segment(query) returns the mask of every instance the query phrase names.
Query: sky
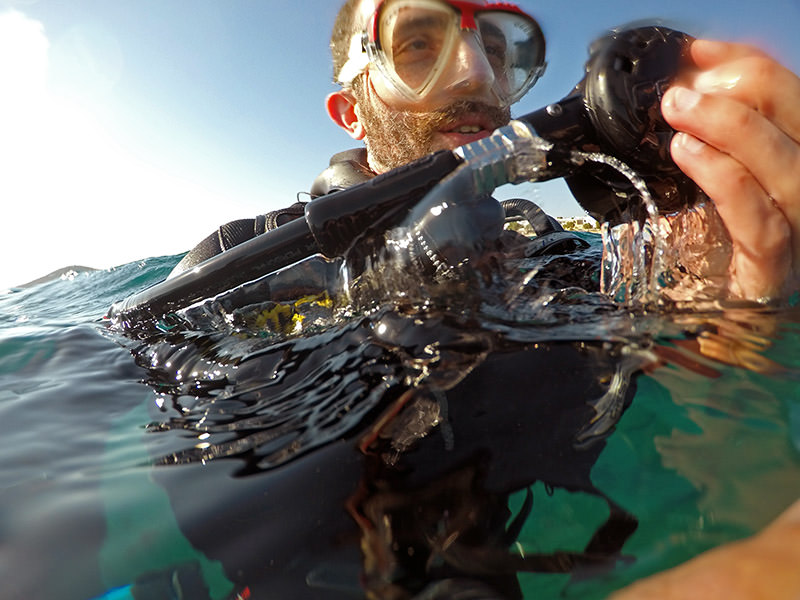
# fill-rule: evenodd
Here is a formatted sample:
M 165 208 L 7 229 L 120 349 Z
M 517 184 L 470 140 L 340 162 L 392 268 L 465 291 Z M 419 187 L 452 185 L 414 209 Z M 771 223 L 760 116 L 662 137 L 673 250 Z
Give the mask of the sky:
M 323 108 L 324 97 L 334 89 L 327 41 L 339 0 L 0 0 L 0 289 L 21 284 L 68 265 L 108 268 L 140 259 L 185 252 L 225 221 L 264 213 L 293 203 L 337 151 L 359 145 L 328 120 Z M 635 22 L 661 22 L 697 36 L 756 43 L 800 74 L 800 0 L 741 1 L 737 0 L 570 0 L 521 0 L 520 5 L 538 19 L 547 38 L 548 64 L 546 75 L 511 113 L 519 116 L 563 97 L 581 77 L 589 43 L 613 27 Z M 556 217 L 582 214 L 561 180 L 545 184 L 526 184 L 513 191 L 528 196 Z

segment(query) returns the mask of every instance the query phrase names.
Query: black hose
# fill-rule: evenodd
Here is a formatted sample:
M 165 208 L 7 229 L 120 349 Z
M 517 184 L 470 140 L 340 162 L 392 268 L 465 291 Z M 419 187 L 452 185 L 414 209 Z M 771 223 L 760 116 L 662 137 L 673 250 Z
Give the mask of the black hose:
M 500 201 L 507 217 L 517 216 L 525 218 L 533 228 L 538 237 L 556 231 L 563 231 L 563 227 L 554 218 L 549 216 L 536 204 L 530 200 L 519 198 Z

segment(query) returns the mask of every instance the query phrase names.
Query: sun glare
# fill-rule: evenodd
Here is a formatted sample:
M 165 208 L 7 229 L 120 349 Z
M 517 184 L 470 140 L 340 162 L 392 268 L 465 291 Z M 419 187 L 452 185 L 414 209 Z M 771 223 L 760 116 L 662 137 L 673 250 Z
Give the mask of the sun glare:
M 46 83 L 47 53 L 49 45 L 42 24 L 30 19 L 15 10 L 0 14 L 0 77 L 4 83 L 4 92 L 0 97 L 0 106 L 5 110 L 9 104 L 22 100 L 41 97 L 45 91 Z M 5 84 L 13 83 L 13 87 L 9 87 Z
M 75 66 L 75 57 L 58 56 L 59 44 L 51 44 L 41 23 L 15 10 L 0 13 L 0 137 L 0 163 L 3 173 L 0 183 L 5 233 L 0 238 L 0 253 L 3 257 L 0 272 L 0 288 L 21 284 L 62 267 L 74 264 L 105 268 L 147 256 L 176 253 L 188 249 L 171 232 L 178 221 L 197 238 L 208 225 L 197 225 L 197 216 L 220 200 L 201 186 L 174 175 L 136 155 L 112 137 L 87 104 L 81 102 L 81 90 L 72 95 L 53 93 L 51 86 L 54 74 L 62 86 L 70 82 L 63 72 L 52 74 L 53 64 Z M 77 85 L 86 84 L 86 78 L 77 77 Z

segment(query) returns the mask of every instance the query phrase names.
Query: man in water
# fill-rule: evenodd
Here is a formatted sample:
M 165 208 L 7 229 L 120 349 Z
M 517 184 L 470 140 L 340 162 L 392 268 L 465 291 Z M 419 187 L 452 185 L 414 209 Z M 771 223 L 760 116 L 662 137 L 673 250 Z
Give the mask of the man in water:
M 532 56 L 527 74 L 497 68 L 506 49 L 503 36 L 535 36 L 539 26 L 521 10 L 509 4 L 493 7 L 501 19 L 485 19 L 499 34 L 484 46 L 475 19 L 480 21 L 485 0 L 426 2 L 424 6 L 433 19 L 453 18 L 448 29 L 437 23 L 437 31 L 447 33 L 445 38 L 415 39 L 400 51 L 409 24 L 398 16 L 415 1 L 347 0 L 338 14 L 331 41 L 335 79 L 343 87 L 326 98 L 326 110 L 335 123 L 367 147 L 363 159 L 349 155 L 351 170 L 336 182 L 315 182 L 312 197 L 354 184 L 440 149 L 451 149 L 487 136 L 510 120 L 509 106 L 527 92 L 541 73 L 544 55 Z M 726 289 L 730 297 L 754 300 L 784 300 L 800 288 L 800 160 L 800 78 L 754 47 L 699 39 L 692 44 L 690 54 L 697 67 L 691 78 L 669 88 L 661 104 L 663 116 L 679 132 L 671 141 L 670 152 L 675 162 L 711 198 L 731 238 L 732 249 Z M 223 250 L 304 214 L 300 204 L 261 218 L 229 223 L 203 241 L 178 264 L 172 274 L 183 271 Z M 412 25 L 430 35 L 432 21 Z
M 407 22 L 400 18 L 402 8 L 424 4 L 413 0 L 348 0 L 339 12 L 332 38 L 335 77 L 342 87 L 326 99 L 329 116 L 353 138 L 364 141 L 366 150 L 344 179 L 347 186 L 441 149 L 452 149 L 486 136 L 510 120 L 509 107 L 537 80 L 539 63 L 532 59 L 529 72 L 521 76 L 497 70 L 496 65 L 506 50 L 501 37 L 476 33 L 485 0 L 425 0 L 426 17 Z M 678 131 L 669 148 L 676 163 L 710 196 L 726 226 L 733 246 L 728 285 L 730 296 L 752 299 L 784 299 L 797 290 L 800 261 L 800 127 L 800 79 L 756 48 L 698 39 L 690 49 L 698 73 L 667 91 L 661 109 L 668 122 Z M 763 533 L 744 544 L 723 548 L 700 558 L 670 574 L 655 577 L 624 593 L 632 597 L 720 597 L 730 598 L 756 592 L 735 578 L 744 576 L 746 585 L 779 585 L 782 594 L 800 594 L 800 580 L 793 556 L 800 547 L 799 505 Z M 289 218 L 302 215 L 302 208 L 220 231 L 191 253 L 178 271 Z M 499 21 L 488 21 L 493 27 L 533 32 L 529 17 L 511 5 L 492 6 L 503 15 Z M 770 560 L 773 551 L 786 558 L 784 566 Z M 775 589 L 760 589 L 771 598 L 781 597 Z M 408 26 L 425 35 L 408 36 Z M 746 575 L 753 564 L 758 568 L 753 578 Z M 438 38 L 430 33 L 433 26 L 445 36 Z M 439 17 L 456 19 L 449 24 L 437 21 Z
M 663 115 L 678 132 L 669 147 L 675 163 L 704 190 L 714 203 L 730 235 L 733 248 L 728 287 L 731 296 L 756 300 L 785 298 L 797 289 L 800 266 L 800 179 L 796 175 L 800 163 L 800 78 L 757 49 L 737 44 L 700 40 L 691 45 L 691 56 L 699 69 L 693 78 L 669 89 L 661 102 Z M 326 99 L 329 116 L 353 138 L 365 142 L 368 169 L 378 174 L 440 149 L 451 149 L 486 136 L 510 120 L 509 106 L 535 82 L 536 73 L 527 82 L 500 75 L 493 66 L 498 48 L 484 49 L 477 31 L 466 29 L 444 49 L 430 45 L 430 39 L 414 39 L 415 48 L 399 51 L 405 25 L 399 17 L 404 3 L 369 0 L 347 0 L 338 16 L 331 41 L 335 78 L 343 87 Z M 462 27 L 482 12 L 473 9 L 489 3 L 479 0 L 448 3 L 460 13 Z M 377 28 L 385 39 L 373 40 Z M 508 14 L 508 20 L 524 17 Z
M 484 46 L 474 18 L 481 21 L 485 0 L 426 2 L 426 11 L 436 19 L 453 18 L 450 29 L 435 25 L 445 38 L 416 39 L 400 53 L 400 41 L 409 27 L 399 16 L 415 2 L 364 0 L 348 0 L 338 14 L 331 41 L 335 78 L 342 87 L 326 99 L 328 115 L 354 139 L 363 140 L 367 149 L 363 159 L 347 157 L 355 168 L 335 182 L 315 182 L 312 196 L 349 186 L 440 149 L 451 149 L 486 136 L 510 120 L 509 106 L 528 91 L 540 74 L 544 54 L 531 57 L 529 73 L 507 72 L 497 66 L 506 50 L 502 35 L 534 36 L 539 25 L 513 5 L 503 4 L 497 20 L 485 19 L 500 33 Z M 661 106 L 664 117 L 679 132 L 671 141 L 670 152 L 675 162 L 711 198 L 730 236 L 732 249 L 726 291 L 731 297 L 755 300 L 784 300 L 800 288 L 800 178 L 796 177 L 800 162 L 800 78 L 754 47 L 699 39 L 691 45 L 691 56 L 697 67 L 695 75 L 666 91 Z M 303 214 L 300 204 L 258 219 L 237 221 L 223 226 L 186 256 L 172 274 L 178 273 L 227 248 Z M 413 24 L 430 35 L 432 20 Z

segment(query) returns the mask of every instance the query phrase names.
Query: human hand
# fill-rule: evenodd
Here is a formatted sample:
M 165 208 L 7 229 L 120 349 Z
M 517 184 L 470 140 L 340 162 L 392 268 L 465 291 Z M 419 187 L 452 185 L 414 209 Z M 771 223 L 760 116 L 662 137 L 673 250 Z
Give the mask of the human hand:
M 706 600 L 782 600 L 794 600 L 800 596 L 800 500 L 759 534 L 745 540 L 725 545 L 705 553 L 686 563 L 668 571 L 639 581 L 612 596 L 610 600 L 675 600 L 689 598 L 702 598 Z
M 757 49 L 743 45 L 697 39 L 689 50 L 699 71 L 669 89 L 662 100 L 662 113 L 671 126 L 679 132 L 672 141 L 671 152 L 676 164 L 701 187 L 713 201 L 731 237 L 733 251 L 730 268 L 729 291 L 732 295 L 754 300 L 785 298 L 800 288 L 800 78 Z

